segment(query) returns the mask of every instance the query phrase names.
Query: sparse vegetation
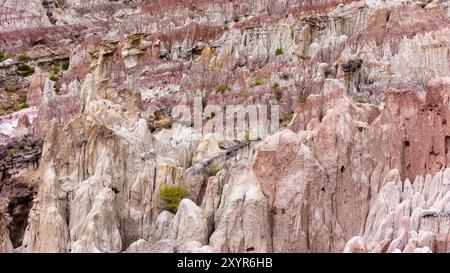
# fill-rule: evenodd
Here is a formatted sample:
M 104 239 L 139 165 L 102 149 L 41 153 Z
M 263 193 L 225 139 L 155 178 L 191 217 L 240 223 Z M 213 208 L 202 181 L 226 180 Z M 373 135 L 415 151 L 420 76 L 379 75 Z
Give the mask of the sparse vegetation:
M 229 25 L 228 24 L 224 24 L 223 28 L 224 28 L 225 31 L 229 30 Z
M 1 116 L 2 115 L 7 114 L 21 110 L 29 107 L 28 103 L 26 101 L 26 97 L 24 101 L 24 99 L 20 98 L 19 100 L 19 104 L 17 104 L 13 101 L 10 101 L 3 105 L 0 111 Z
M 30 57 L 28 55 L 24 54 L 20 55 L 18 57 L 19 62 L 20 61 L 29 61 L 30 59 Z
M 236 22 L 236 23 L 240 21 L 240 16 L 238 15 L 234 15 L 233 17 L 233 21 Z
M 248 132 L 246 132 L 244 138 L 245 136 L 245 141 L 250 141 L 250 133 Z
M 217 174 L 220 170 L 221 169 L 216 166 L 210 166 L 207 171 L 208 175 L 212 176 L 216 176 Z
M 284 53 L 283 48 L 276 48 L 275 52 L 275 56 L 276 54 L 277 56 L 283 54 Z
M 262 84 L 262 81 L 259 79 L 255 79 L 252 83 L 251 81 L 250 87 L 254 87 L 258 86 Z
M 58 74 L 60 72 L 60 68 L 57 66 L 53 66 L 52 69 L 53 74 Z
M 57 0 L 58 3 L 60 7 L 65 7 L 66 5 L 66 0 Z
M 290 123 L 291 119 L 292 121 L 293 116 L 293 112 L 285 112 L 280 119 L 280 124 L 286 124 Z
M 53 74 L 54 75 L 52 75 L 48 78 L 52 81 L 57 82 L 59 80 L 58 76 L 57 76 Z
M 333 74 L 333 68 L 331 66 L 327 65 L 327 66 L 322 67 L 322 71 L 325 77 L 327 77 L 332 74 Z
M 285 80 L 289 80 L 290 76 L 291 75 L 287 72 L 285 72 L 281 74 L 281 79 Z
M 349 60 L 348 63 L 342 66 L 344 72 L 347 73 L 353 73 L 360 69 L 362 65 L 363 61 L 362 59 L 357 59 L 355 60 Z
M 1 62 L 7 59 L 7 56 L 2 52 L 0 52 L 0 62 Z
M 282 92 L 281 88 L 278 82 L 276 82 L 272 84 L 272 88 L 274 92 L 276 100 L 279 101 L 281 101 L 283 95 Z
M 23 77 L 27 77 L 33 74 L 35 69 L 26 64 L 19 64 L 17 68 L 18 74 L 22 76 Z
M 307 99 L 308 96 L 304 95 L 299 95 L 298 98 L 298 102 L 301 103 L 305 103 Z
M 64 60 L 62 63 L 62 69 L 64 70 L 68 70 L 70 64 L 69 60 Z
M 356 101 L 360 104 L 363 104 L 368 103 L 363 99 L 359 99 Z
M 165 209 L 174 213 L 177 211 L 179 204 L 182 199 L 186 197 L 187 193 L 186 189 L 182 187 L 178 186 L 170 186 L 166 184 L 161 185 L 160 197 L 162 201 L 164 201 L 165 205 Z
M 22 149 L 18 148 L 10 148 L 9 150 L 8 148 L 8 153 L 10 156 L 14 156 L 20 153 L 21 151 L 22 153 Z
M 216 92 L 219 93 L 223 94 L 227 91 L 231 90 L 231 87 L 227 84 L 221 84 L 223 85 L 219 85 L 216 89 Z

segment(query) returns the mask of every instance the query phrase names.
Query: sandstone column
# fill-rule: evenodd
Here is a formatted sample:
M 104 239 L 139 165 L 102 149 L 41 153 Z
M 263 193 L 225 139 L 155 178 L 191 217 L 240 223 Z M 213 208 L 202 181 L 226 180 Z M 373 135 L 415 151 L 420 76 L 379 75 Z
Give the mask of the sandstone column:
M 128 95 L 127 100 L 126 106 L 127 110 L 132 111 L 137 110 L 135 109 L 143 110 L 142 100 L 139 85 L 139 80 L 141 73 L 141 65 L 142 57 L 151 44 L 144 39 L 149 35 L 147 34 L 141 33 L 139 34 L 135 34 L 128 37 L 126 42 L 122 49 L 122 55 L 124 59 L 124 63 L 127 76 L 128 87 L 127 94 Z

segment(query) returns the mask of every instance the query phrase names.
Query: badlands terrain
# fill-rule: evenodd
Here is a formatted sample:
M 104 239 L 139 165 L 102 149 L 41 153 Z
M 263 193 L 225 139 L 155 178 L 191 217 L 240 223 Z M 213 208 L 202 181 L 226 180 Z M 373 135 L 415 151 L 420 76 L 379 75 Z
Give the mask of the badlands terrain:
M 398 0 L 167 0 L 0 0 L 0 252 L 235 252 L 450 252 L 450 0 Z M 225 119 L 235 120 L 234 114 L 225 110 L 238 105 L 245 114 L 230 127 L 235 137 L 225 137 L 218 128 Z M 250 109 L 258 109 L 257 122 L 251 116 Z

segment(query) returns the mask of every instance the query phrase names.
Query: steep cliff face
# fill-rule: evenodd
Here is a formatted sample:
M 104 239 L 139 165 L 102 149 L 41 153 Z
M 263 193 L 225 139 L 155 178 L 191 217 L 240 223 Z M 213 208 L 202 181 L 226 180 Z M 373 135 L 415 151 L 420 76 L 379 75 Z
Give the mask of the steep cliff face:
M 448 1 L 246 1 L 78 1 L 0 1 L 0 156 L 0 252 L 426 252 L 448 252 L 448 169 L 450 138 L 449 120 L 450 68 L 450 6 Z M 225 109 L 231 105 L 268 107 L 271 124 L 256 128 L 235 128 L 242 137 L 235 139 L 222 139 L 209 130 L 231 116 Z M 168 207 L 162 192 L 166 186 L 182 190 L 183 196 L 176 209 Z M 194 116 L 193 120 L 184 120 L 170 113 L 179 109 Z M 207 126 L 203 133 L 190 126 L 190 121 Z M 254 134 L 254 129 L 273 128 L 268 134 Z M 199 106 L 206 110 L 197 117 L 195 110 L 183 108 Z

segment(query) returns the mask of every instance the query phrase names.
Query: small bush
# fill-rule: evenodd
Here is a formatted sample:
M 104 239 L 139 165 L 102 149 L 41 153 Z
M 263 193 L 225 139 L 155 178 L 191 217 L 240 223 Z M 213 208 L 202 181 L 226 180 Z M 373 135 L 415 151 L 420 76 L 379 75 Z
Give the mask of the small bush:
M 6 55 L 2 52 L 0 52 L 0 62 L 1 62 L 7 59 Z
M 30 107 L 29 106 L 27 102 L 23 102 L 25 103 L 22 103 L 17 106 L 13 109 L 14 112 L 17 111 Z
M 53 74 L 58 74 L 60 72 L 60 68 L 58 66 L 54 66 L 53 68 L 52 66 L 52 70 Z
M 278 82 L 275 82 L 272 86 L 273 92 L 274 90 L 275 97 L 277 101 L 281 101 L 283 95 L 282 92 L 281 88 Z
M 363 104 L 368 103 L 363 99 L 358 99 L 358 101 L 356 101 L 360 104 Z
M 211 176 L 216 176 L 217 174 L 220 170 L 221 169 L 216 166 L 210 166 L 208 169 L 207 173 Z
M 68 70 L 69 66 L 70 65 L 69 60 L 64 60 L 62 63 L 62 69 L 64 70 Z
M 18 148 L 10 148 L 9 150 L 8 148 L 8 153 L 10 156 L 14 156 L 20 153 L 21 151 L 22 153 L 22 149 Z
M 23 77 L 27 77 L 33 74 L 34 73 L 34 69 L 28 65 L 26 64 L 20 64 L 17 68 L 19 74 Z
M 280 123 L 282 124 L 286 124 L 290 122 L 292 120 L 293 116 L 293 112 L 287 112 L 283 114 L 281 120 L 280 118 Z
M 236 23 L 240 21 L 240 16 L 238 15 L 234 15 L 233 17 L 233 21 L 236 22 Z
M 250 133 L 248 132 L 246 132 L 244 138 L 245 136 L 245 141 L 250 141 Z
M 223 27 L 225 31 L 228 31 L 229 29 L 228 23 L 227 25 L 226 23 Z
M 255 79 L 250 85 L 250 87 L 254 87 L 258 86 L 262 84 L 262 81 L 259 79 Z
M 307 99 L 307 96 L 305 95 L 299 95 L 298 98 L 299 103 L 305 103 Z
M 20 55 L 18 57 L 19 62 L 20 61 L 26 61 L 30 60 L 30 57 L 28 55 L 24 54 Z
M 322 67 L 322 71 L 325 77 L 327 77 L 332 74 L 333 74 L 333 68 L 331 66 L 327 65 L 327 66 Z
M 54 74 L 49 77 L 50 80 L 55 82 L 59 80 L 59 78 L 55 75 Z
M 227 91 L 231 90 L 230 86 L 226 84 L 221 84 L 223 85 L 219 85 L 216 89 L 216 92 L 219 93 L 223 94 Z
M 161 188 L 160 197 L 165 203 L 165 209 L 174 213 L 177 209 L 181 200 L 186 197 L 187 193 L 186 189 L 182 187 L 178 187 L 170 186 L 166 184 L 163 184 Z
M 275 51 L 275 55 L 278 55 L 276 56 L 283 54 L 284 52 L 282 48 L 277 48 Z
M 0 112 L 2 115 L 5 114 L 18 111 L 29 107 L 28 103 L 21 98 L 20 97 L 19 102 L 18 106 L 14 101 L 10 101 L 1 107 L 1 111 Z
M 281 74 L 281 79 L 285 80 L 289 80 L 290 76 L 289 73 L 285 72 Z

